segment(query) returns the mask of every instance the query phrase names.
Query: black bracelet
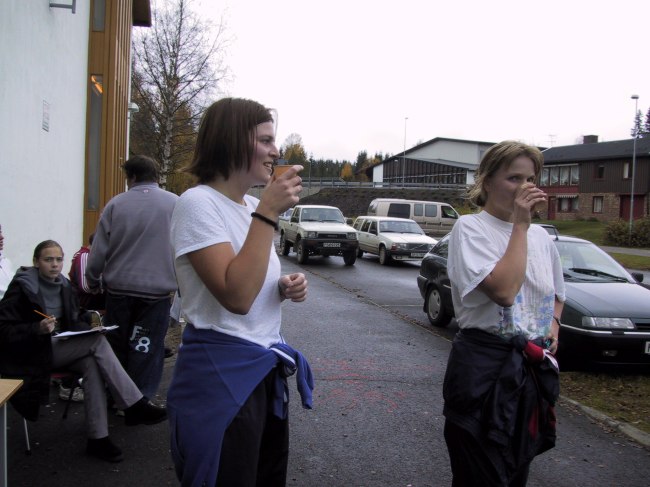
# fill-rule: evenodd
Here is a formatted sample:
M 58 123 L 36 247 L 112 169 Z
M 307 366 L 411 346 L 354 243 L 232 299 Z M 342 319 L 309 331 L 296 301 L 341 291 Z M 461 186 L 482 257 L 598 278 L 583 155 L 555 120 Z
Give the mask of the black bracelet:
M 251 215 L 254 218 L 256 218 L 264 222 L 273 227 L 276 231 L 280 229 L 278 223 L 267 217 L 256 212 L 252 212 Z

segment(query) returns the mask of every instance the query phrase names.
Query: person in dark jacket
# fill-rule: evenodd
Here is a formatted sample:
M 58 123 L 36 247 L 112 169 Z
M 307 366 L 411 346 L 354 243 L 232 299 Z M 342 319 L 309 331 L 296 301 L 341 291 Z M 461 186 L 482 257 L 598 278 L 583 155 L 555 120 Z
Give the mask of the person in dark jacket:
M 555 417 L 553 407 L 559 393 L 559 376 L 554 354 L 556 350 L 565 293 L 561 262 L 556 247 L 544 229 L 531 223 L 531 213 L 537 205 L 546 204 L 546 194 L 535 185 L 543 165 L 543 156 L 537 148 L 513 141 L 505 141 L 490 148 L 485 154 L 475 175 L 475 185 L 470 189 L 469 200 L 483 209 L 479 213 L 462 216 L 453 227 L 449 242 L 448 269 L 456 318 L 460 329 L 453 342 L 443 386 L 445 425 L 444 433 L 450 457 L 454 487 L 517 487 L 526 485 L 530 463 L 535 456 L 555 445 Z
M 107 386 L 117 406 L 125 410 L 126 425 L 153 424 L 166 420 L 166 409 L 152 405 L 125 372 L 104 336 L 98 332 L 86 333 L 64 338 L 55 337 L 61 332 L 91 330 L 90 325 L 80 320 L 77 300 L 70 283 L 61 273 L 63 262 L 63 250 L 57 242 L 47 239 L 35 248 L 32 267 L 21 267 L 16 273 L 0 303 L 0 374 L 4 377 L 23 379 L 25 384 L 12 398 L 11 402 L 20 414 L 32 421 L 37 420 L 40 404 L 48 398 L 50 373 L 55 369 L 65 368 L 82 373 L 85 396 L 86 429 L 88 438 L 86 453 L 114 463 L 123 459 L 122 451 L 113 444 L 108 435 L 106 392 Z
M 106 299 L 104 291 L 100 288 L 99 292 L 92 292 L 86 279 L 85 272 L 87 265 L 88 257 L 93 243 L 94 233 L 88 237 L 88 245 L 83 245 L 74 255 L 72 259 L 70 270 L 68 274 L 70 282 L 75 290 L 79 301 L 80 308 L 83 310 L 92 310 L 97 311 L 103 314 L 106 308 Z

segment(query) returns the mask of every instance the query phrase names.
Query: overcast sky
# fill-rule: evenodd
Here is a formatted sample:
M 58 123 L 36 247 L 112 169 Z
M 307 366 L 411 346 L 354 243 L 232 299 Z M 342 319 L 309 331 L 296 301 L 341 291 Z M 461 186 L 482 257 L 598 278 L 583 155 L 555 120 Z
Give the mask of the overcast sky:
M 438 136 L 492 142 L 513 139 L 544 146 L 568 145 L 580 142 L 582 135 L 596 134 L 602 142 L 629 138 L 636 107 L 630 95 L 639 94 L 638 106 L 645 116 L 650 105 L 650 1 L 646 0 L 464 0 L 330 0 L 323 2 L 288 0 L 194 0 L 193 8 L 209 19 L 224 17 L 233 40 L 227 59 L 234 79 L 226 88 L 228 95 L 251 98 L 279 111 L 278 143 L 282 144 L 291 132 L 301 135 L 306 151 L 316 158 L 355 161 L 360 150 L 395 154 L 420 143 Z

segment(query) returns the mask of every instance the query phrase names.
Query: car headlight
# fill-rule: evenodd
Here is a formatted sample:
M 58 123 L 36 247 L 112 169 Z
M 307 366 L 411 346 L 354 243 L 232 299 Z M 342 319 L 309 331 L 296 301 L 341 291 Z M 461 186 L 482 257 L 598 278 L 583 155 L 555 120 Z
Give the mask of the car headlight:
M 306 232 L 306 237 L 309 238 L 317 238 L 318 236 L 318 232 L 314 231 L 310 231 Z
M 582 319 L 582 325 L 585 327 L 597 328 L 620 329 L 635 329 L 635 325 L 630 319 L 626 318 L 595 317 L 583 316 Z
M 355 232 L 353 233 L 347 233 L 347 239 L 354 240 L 358 239 L 357 238 L 357 233 Z
M 404 250 L 408 248 L 408 245 L 405 243 L 393 243 L 391 249 L 392 247 L 392 250 L 400 249 L 404 249 Z

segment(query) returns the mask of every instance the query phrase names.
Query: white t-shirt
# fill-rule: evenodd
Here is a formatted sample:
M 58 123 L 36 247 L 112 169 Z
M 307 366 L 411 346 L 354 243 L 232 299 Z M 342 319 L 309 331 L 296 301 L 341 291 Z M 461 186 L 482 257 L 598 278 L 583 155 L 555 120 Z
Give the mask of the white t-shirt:
M 281 341 L 280 333 L 281 319 L 281 300 L 278 289 L 278 281 L 281 271 L 279 259 L 272 243 L 269 247 L 270 259 L 264 284 L 247 315 L 234 314 L 225 309 L 204 285 L 189 261 L 188 253 L 220 243 L 230 242 L 236 254 L 240 251 L 248 233 L 252 218 L 250 213 L 255 211 L 259 200 L 249 195 L 245 195 L 245 205 L 237 204 L 209 186 L 201 185 L 184 192 L 176 204 L 171 220 L 171 238 L 175 259 L 175 266 L 182 304 L 183 317 L 198 329 L 211 329 L 233 336 L 239 337 L 266 347 Z
M 530 339 L 547 335 L 553 318 L 554 302 L 556 297 L 562 303 L 565 299 L 565 289 L 560 258 L 556 247 L 548 233 L 538 225 L 530 225 L 527 236 L 527 265 L 525 279 L 512 307 L 501 307 L 476 287 L 485 279 L 505 253 L 514 226 L 483 211 L 477 214 L 462 216 L 454 226 L 449 240 L 448 269 L 456 318 L 461 329 L 476 328 L 505 337 L 523 333 Z
M 0 257 L 0 298 L 1 300 L 15 274 L 10 260 L 1 256 Z

